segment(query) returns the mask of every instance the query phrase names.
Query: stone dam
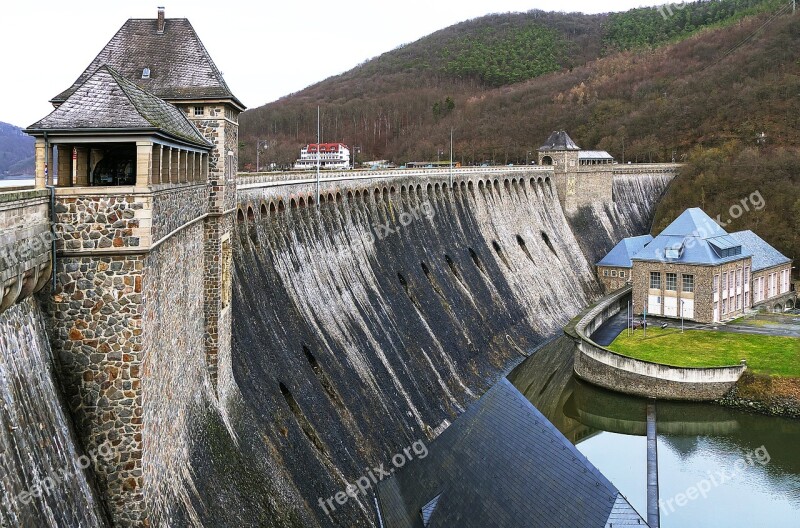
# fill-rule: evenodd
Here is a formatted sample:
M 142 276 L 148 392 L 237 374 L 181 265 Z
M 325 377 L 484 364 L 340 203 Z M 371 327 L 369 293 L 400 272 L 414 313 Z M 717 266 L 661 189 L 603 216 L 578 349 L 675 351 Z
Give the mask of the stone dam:
M 204 318 L 203 223 L 191 223 L 140 257 L 72 257 L 57 248 L 54 285 L 49 282 L 49 245 L 25 253 L 27 263 L 8 273 L 3 292 L 16 298 L 0 315 L 0 526 L 253 526 L 276 527 L 379 526 L 372 500 L 360 498 L 327 515 L 316 503 L 417 440 L 430 441 L 491 386 L 601 294 L 593 263 L 620 238 L 648 231 L 656 204 L 678 167 L 623 166 L 610 177 L 612 200 L 589 201 L 566 213 L 557 193 L 557 175 L 544 168 L 368 173 L 347 177 L 325 176 L 318 191 L 312 177 L 240 176 L 236 179 L 231 248 L 230 349 L 222 346 L 210 369 Z M 118 302 L 137 304 L 136 294 L 149 299 L 142 313 L 107 312 L 144 354 L 127 370 L 105 362 L 99 372 L 89 367 L 97 361 L 89 352 L 65 348 L 64 328 L 77 328 L 88 339 L 111 343 L 92 315 L 80 318 L 92 293 L 119 290 Z M 46 191 L 4 203 L 3 243 L 35 235 L 35 223 L 48 225 Z M 87 403 L 95 385 L 100 393 L 119 386 L 118 403 L 133 397 L 130 407 L 104 408 L 102 399 Z M 139 260 L 148 271 L 141 286 L 125 278 Z M 31 216 L 25 226 L 18 223 L 23 208 Z M 64 290 L 74 279 L 76 291 Z

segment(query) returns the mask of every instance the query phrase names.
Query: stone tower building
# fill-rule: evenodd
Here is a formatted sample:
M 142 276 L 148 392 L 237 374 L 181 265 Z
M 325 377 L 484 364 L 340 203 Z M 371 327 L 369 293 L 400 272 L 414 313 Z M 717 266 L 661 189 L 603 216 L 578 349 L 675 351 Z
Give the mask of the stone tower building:
M 144 491 L 154 480 L 147 477 L 167 464 L 157 446 L 179 433 L 185 409 L 157 403 L 170 401 L 190 377 L 216 394 L 219 358 L 230 353 L 231 330 L 230 301 L 231 232 L 233 228 L 238 157 L 238 115 L 245 107 L 232 93 L 187 19 L 166 19 L 161 7 L 155 19 L 129 19 L 72 85 L 51 100 L 56 110 L 26 130 L 36 138 L 36 188 L 52 187 L 55 199 L 56 285 L 46 298 L 50 337 L 81 442 L 87 453 L 110 448 L 114 455 L 94 460 L 116 526 L 142 526 L 150 519 Z M 186 358 L 203 357 L 205 368 L 195 373 Z
M 607 152 L 582 150 L 565 131 L 554 131 L 538 151 L 539 164 L 553 167 L 555 184 L 562 206 L 567 214 L 574 214 L 581 206 L 588 206 L 594 203 L 612 203 L 613 167 L 614 160 Z

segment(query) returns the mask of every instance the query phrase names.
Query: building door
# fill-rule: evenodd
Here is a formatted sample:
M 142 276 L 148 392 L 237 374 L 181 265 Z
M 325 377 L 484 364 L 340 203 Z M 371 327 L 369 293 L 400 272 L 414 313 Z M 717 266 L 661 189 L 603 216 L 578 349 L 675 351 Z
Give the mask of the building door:
M 664 297 L 664 315 L 670 317 L 678 317 L 678 299 L 675 297 Z
M 683 318 L 686 319 L 694 319 L 694 299 L 688 299 L 686 300 L 681 300 L 682 304 Z M 717 317 L 715 313 L 715 322 Z M 716 302 L 715 304 L 715 310 L 716 308 Z
M 648 295 L 648 314 L 655 315 L 662 315 L 661 306 L 661 296 Z

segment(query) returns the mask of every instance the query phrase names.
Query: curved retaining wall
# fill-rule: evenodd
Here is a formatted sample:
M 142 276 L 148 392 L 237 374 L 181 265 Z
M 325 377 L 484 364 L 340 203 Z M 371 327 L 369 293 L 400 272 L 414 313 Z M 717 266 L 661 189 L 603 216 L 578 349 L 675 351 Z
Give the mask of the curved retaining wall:
M 575 356 L 574 371 L 579 378 L 608 389 L 642 397 L 677 400 L 703 401 L 721 398 L 733 387 L 747 367 L 744 363 L 736 366 L 707 368 L 683 368 L 664 365 L 636 359 L 617 354 L 595 343 L 589 336 L 606 321 L 626 307 L 632 289 L 628 287 L 611 294 L 577 317 L 565 329 L 565 333 L 577 341 L 578 349 Z

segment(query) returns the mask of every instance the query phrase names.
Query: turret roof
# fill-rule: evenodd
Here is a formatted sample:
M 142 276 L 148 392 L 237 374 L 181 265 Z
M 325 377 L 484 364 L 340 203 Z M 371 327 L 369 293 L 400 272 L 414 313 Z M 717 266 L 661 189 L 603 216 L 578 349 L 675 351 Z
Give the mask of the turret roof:
M 171 101 L 229 99 L 244 110 L 242 103 L 233 95 L 188 19 L 165 19 L 164 32 L 158 32 L 158 19 L 128 19 L 74 83 L 71 87 L 54 97 L 51 102 L 62 103 L 94 74 L 100 67 L 107 65 L 141 88 L 156 96 Z M 142 76 L 146 67 L 149 71 L 149 76 Z
M 100 131 L 137 129 L 159 131 L 173 137 L 206 148 L 212 146 L 179 109 L 157 97 L 144 91 L 108 66 L 102 66 L 74 90 L 61 105 L 47 116 L 29 127 L 28 131 L 32 133 L 47 131 Z

